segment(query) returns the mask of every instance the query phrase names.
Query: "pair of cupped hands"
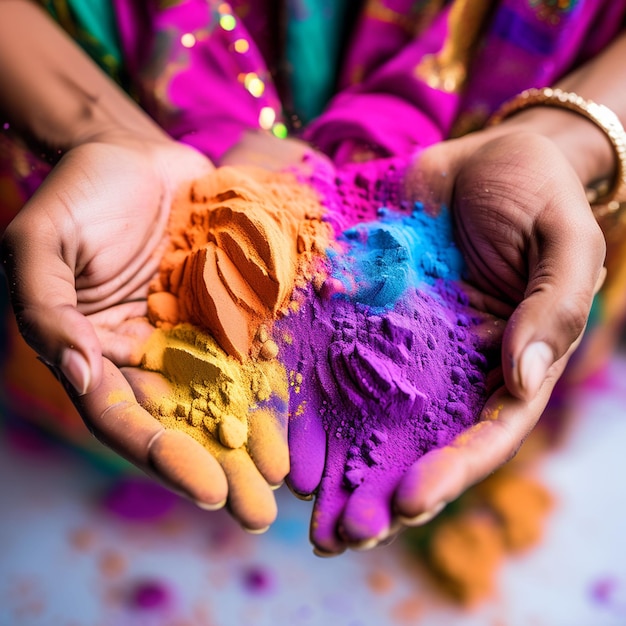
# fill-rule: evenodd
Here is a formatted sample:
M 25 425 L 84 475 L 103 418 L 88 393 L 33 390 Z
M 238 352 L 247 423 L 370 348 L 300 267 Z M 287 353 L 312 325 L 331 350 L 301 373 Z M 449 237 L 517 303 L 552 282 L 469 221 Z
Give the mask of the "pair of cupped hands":
M 139 136 L 126 132 L 106 132 L 67 152 L 7 229 L 2 240 L 2 257 L 19 330 L 45 363 L 59 376 L 91 432 L 102 442 L 165 485 L 210 510 L 225 505 L 245 529 L 261 532 L 275 520 L 272 488 L 289 474 L 289 457 L 264 474 L 264 464 L 253 458 L 260 476 L 255 502 L 246 502 L 241 482 L 250 478 L 215 457 L 188 435 L 164 428 L 140 403 L 148 373 L 137 368 L 143 344 L 153 329 L 145 320 L 148 285 L 157 271 L 165 243 L 171 200 L 183 185 L 210 172 L 215 167 L 200 153 L 163 135 Z M 336 512 L 336 537 L 331 546 L 317 537 L 313 522 L 310 539 L 321 554 L 339 553 L 344 547 L 369 547 L 387 539 L 404 526 L 424 524 L 461 493 L 512 457 L 540 416 L 585 327 L 593 297 L 603 281 L 605 245 L 577 175 L 556 145 L 542 136 L 504 125 L 425 148 L 411 160 L 404 183 L 405 196 L 435 209 L 443 204 L 451 208 L 456 240 L 467 265 L 466 291 L 475 310 L 485 313 L 481 332 L 501 344 L 502 384 L 489 397 L 477 424 L 446 446 L 429 451 L 409 468 L 394 490 L 388 527 L 371 537 L 350 536 L 350 509 Z M 251 134 L 225 157 L 224 164 L 255 164 L 278 169 L 299 164 L 310 148 L 301 142 Z M 287 424 L 279 419 L 271 427 L 286 438 Z

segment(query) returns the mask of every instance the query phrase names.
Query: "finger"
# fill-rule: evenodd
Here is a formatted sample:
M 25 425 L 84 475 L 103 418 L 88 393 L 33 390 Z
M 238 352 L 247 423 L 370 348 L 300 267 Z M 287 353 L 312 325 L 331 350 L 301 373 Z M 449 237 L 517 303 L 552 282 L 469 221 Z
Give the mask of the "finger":
M 287 421 L 286 416 L 275 415 L 271 410 L 261 409 L 251 413 L 248 418 L 248 451 L 256 467 L 267 482 L 272 486 L 280 485 L 289 471 L 289 453 L 287 439 Z
M 409 526 L 424 524 L 440 512 L 446 504 L 454 500 L 469 487 L 482 479 L 513 457 L 542 414 L 557 380 L 564 368 L 567 360 L 565 356 L 553 365 L 538 392 L 529 403 L 513 396 L 503 387 L 490 397 L 481 414 L 481 420 L 456 438 L 451 444 L 427 453 L 410 468 L 400 483 L 394 497 L 395 510 L 401 522 Z
M 227 478 L 229 487 L 228 506 L 231 513 L 249 532 L 263 533 L 275 521 L 277 514 L 277 507 L 273 492 L 244 448 L 231 450 L 225 450 L 219 457 L 219 461 Z
M 276 519 L 277 509 L 272 490 L 261 475 L 244 448 L 228 449 L 212 438 L 205 442 L 205 447 L 181 431 L 170 430 L 152 441 L 151 462 L 160 470 L 170 468 L 169 475 L 175 471 L 179 484 L 183 483 L 197 492 L 199 487 L 195 484 L 200 478 L 195 466 L 201 453 L 201 463 L 206 467 L 210 466 L 212 480 L 202 484 L 205 490 L 213 489 L 210 493 L 206 491 L 202 500 L 196 500 L 197 504 L 207 509 L 216 508 L 224 504 L 226 499 L 232 515 L 247 529 L 253 532 L 263 532 Z M 131 384 L 138 401 L 151 412 L 158 411 L 163 402 L 163 398 L 172 398 L 172 384 L 161 374 L 134 368 L 124 368 L 124 374 Z M 178 444 L 190 452 L 188 464 L 175 453 Z M 189 441 L 194 445 L 192 450 Z
M 517 397 L 528 400 L 537 393 L 551 365 L 568 351 L 584 330 L 596 291 L 604 276 L 605 243 L 604 238 L 591 213 L 584 197 L 575 195 L 571 197 L 565 196 L 564 200 L 571 218 L 565 220 L 559 219 L 565 214 L 563 209 L 548 210 L 537 231 L 535 249 L 531 251 L 530 277 L 525 297 L 512 314 L 505 331 L 502 349 L 503 372 L 507 388 Z M 583 205 L 580 211 L 575 211 L 576 202 Z
M 319 411 L 312 410 L 300 411 L 296 409 L 290 417 L 288 438 L 289 442 L 290 470 L 287 479 L 287 484 L 294 494 L 303 499 L 311 499 L 316 491 L 322 479 L 326 455 L 326 433 Z
M 82 396 L 74 396 L 73 400 L 90 430 L 103 443 L 138 467 L 159 479 L 169 487 L 207 508 L 216 508 L 226 501 L 227 487 L 224 473 L 217 462 L 202 446 L 187 435 L 166 430 L 149 412 L 139 406 L 133 390 L 121 371 L 105 358 L 102 380 L 95 390 Z M 145 394 L 152 384 L 154 393 L 166 393 L 168 388 L 150 378 L 141 379 L 142 374 L 148 374 L 137 369 L 136 376 L 131 378 L 138 387 L 140 380 Z
M 92 323 L 103 350 L 103 355 L 119 367 L 128 366 L 138 366 L 145 352 L 145 346 L 155 329 L 146 318 L 133 316 L 143 308 L 145 303 L 126 303 L 113 309 L 89 316 L 88 320 Z
M 346 549 L 346 544 L 339 532 L 339 523 L 350 495 L 344 484 L 344 461 L 348 458 L 349 440 L 331 440 L 328 445 L 328 461 L 317 494 L 312 514 L 310 529 L 310 539 L 314 546 L 315 553 L 321 556 L 333 556 L 341 553 Z
M 414 155 L 413 161 L 408 168 L 404 185 L 404 193 L 410 200 L 422 202 L 428 210 L 437 213 L 442 206 L 451 207 L 454 184 L 461 162 L 469 152 L 474 143 L 471 139 L 465 138 L 461 141 L 450 140 L 430 146 Z
M 77 300 L 74 279 L 73 259 L 70 250 L 75 247 L 75 242 L 68 243 L 64 233 L 71 230 L 64 221 L 62 209 L 57 222 L 53 221 L 48 211 L 35 212 L 38 207 L 45 206 L 48 198 L 36 195 L 7 228 L 1 245 L 2 257 L 8 281 L 12 303 L 20 331 L 26 340 L 41 356 L 46 362 L 59 368 L 79 395 L 95 389 L 102 375 L 101 348 L 92 324 L 76 310 Z M 58 203 L 58 199 L 51 199 L 51 203 Z
M 341 536 L 349 546 L 362 550 L 373 548 L 389 536 L 392 522 L 392 497 L 398 481 L 398 476 L 387 476 L 384 480 L 364 482 L 349 498 L 342 513 L 339 525 Z

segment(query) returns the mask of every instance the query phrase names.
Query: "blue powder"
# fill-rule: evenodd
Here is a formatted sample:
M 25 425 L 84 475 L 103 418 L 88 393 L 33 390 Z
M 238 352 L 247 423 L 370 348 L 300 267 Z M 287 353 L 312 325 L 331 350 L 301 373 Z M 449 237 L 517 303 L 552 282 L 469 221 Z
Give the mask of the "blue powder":
M 378 209 L 379 220 L 359 224 L 344 231 L 338 239 L 342 249 L 341 253 L 330 253 L 331 275 L 342 283 L 346 292 L 352 300 L 375 308 L 392 307 L 409 288 L 435 284 L 438 280 L 459 280 L 465 263 L 453 240 L 452 223 L 448 209 L 442 209 L 437 216 L 428 215 L 420 203 L 416 203 L 411 215 L 385 208 Z

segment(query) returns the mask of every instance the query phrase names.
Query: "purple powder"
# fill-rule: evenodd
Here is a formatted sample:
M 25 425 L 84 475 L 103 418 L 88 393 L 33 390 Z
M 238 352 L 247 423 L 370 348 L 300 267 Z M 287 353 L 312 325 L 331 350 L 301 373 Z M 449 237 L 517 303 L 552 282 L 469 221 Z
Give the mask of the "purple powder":
M 176 503 L 178 499 L 176 495 L 150 480 L 137 477 L 128 477 L 120 480 L 109 490 L 104 499 L 103 504 L 108 511 L 125 520 L 137 522 L 155 521 L 166 515 Z
M 393 493 L 406 470 L 426 452 L 445 445 L 477 420 L 487 395 L 486 377 L 497 361 L 499 345 L 482 346 L 472 328 L 482 319 L 468 305 L 466 296 L 455 282 L 462 268 L 452 238 L 450 219 L 445 211 L 436 217 L 427 215 L 418 207 L 408 208 L 399 203 L 397 168 L 377 163 L 355 175 L 353 170 L 317 186 L 335 224 L 353 225 L 354 220 L 376 216 L 384 202 L 383 219 L 355 227 L 337 238 L 347 240 L 344 250 L 329 257 L 329 272 L 335 281 L 348 274 L 356 285 L 327 298 L 309 288 L 298 314 L 282 320 L 279 326 L 294 339 L 283 347 L 283 362 L 302 382 L 290 399 L 289 443 L 291 456 L 290 486 L 300 495 L 317 494 L 311 532 L 312 540 L 320 550 L 335 551 L 341 544 L 337 520 L 343 519 L 342 535 L 354 542 L 378 536 L 389 527 Z
M 172 595 L 168 587 L 165 583 L 154 580 L 149 580 L 137 583 L 132 590 L 130 596 L 130 604 L 133 609 L 145 611 L 161 611 L 168 608 L 171 604 L 172 599 Z
M 243 580 L 246 590 L 255 594 L 266 593 L 272 590 L 275 585 L 274 577 L 271 571 L 263 567 L 257 566 L 248 568 L 244 573 Z

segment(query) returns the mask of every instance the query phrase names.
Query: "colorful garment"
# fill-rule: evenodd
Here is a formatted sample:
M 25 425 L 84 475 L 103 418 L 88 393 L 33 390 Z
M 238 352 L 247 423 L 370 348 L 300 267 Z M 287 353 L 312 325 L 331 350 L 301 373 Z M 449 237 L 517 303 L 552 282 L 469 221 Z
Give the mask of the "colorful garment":
M 244 130 L 263 128 L 279 136 L 299 135 L 340 162 L 350 159 L 355 146 L 365 145 L 381 156 L 411 154 L 415 149 L 481 127 L 490 113 L 504 101 L 526 88 L 550 85 L 605 47 L 623 27 L 626 13 L 625 0 L 454 0 L 365 0 L 360 2 L 317 0 L 234 0 L 230 3 L 208 0 L 40 0 L 57 20 L 172 136 L 195 147 L 217 162 L 240 138 Z

